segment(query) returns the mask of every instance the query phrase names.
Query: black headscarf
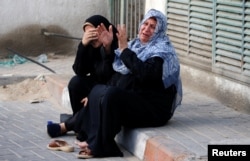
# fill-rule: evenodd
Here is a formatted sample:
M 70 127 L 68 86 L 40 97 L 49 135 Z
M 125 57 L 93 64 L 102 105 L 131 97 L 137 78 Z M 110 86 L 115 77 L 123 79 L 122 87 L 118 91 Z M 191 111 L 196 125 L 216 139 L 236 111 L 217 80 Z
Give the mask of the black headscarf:
M 96 27 L 102 23 L 103 23 L 107 30 L 108 30 L 110 25 L 112 25 L 113 29 L 112 27 L 113 31 L 113 41 L 112 45 L 113 44 L 115 40 L 117 42 L 118 40 L 116 36 L 117 31 L 116 27 L 112 24 L 104 17 L 100 15 L 94 15 L 86 19 L 84 24 L 83 27 L 83 31 L 85 27 L 89 24 L 90 25 L 94 25 L 92 26 Z
M 100 15 L 94 15 L 86 19 L 84 24 L 83 26 L 83 30 L 85 26 L 89 23 L 93 25 L 95 27 L 96 27 L 102 23 L 103 23 L 106 28 L 108 29 L 110 25 L 112 25 L 106 18 Z

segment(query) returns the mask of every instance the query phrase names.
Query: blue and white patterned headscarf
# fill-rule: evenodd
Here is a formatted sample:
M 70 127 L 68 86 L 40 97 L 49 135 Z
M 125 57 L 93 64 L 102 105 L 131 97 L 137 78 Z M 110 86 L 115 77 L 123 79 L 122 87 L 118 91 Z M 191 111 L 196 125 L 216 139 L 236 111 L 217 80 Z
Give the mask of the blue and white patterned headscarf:
M 180 66 L 175 50 L 166 34 L 167 26 L 167 19 L 165 15 L 159 11 L 154 9 L 150 9 L 145 15 L 139 26 L 139 30 L 144 22 L 148 19 L 152 17 L 156 18 L 157 24 L 153 35 L 150 39 L 148 43 L 144 44 L 140 42 L 139 36 L 133 40 L 128 43 L 128 48 L 135 52 L 140 60 L 145 61 L 150 58 L 155 56 L 160 57 L 164 60 L 163 67 L 163 72 L 162 77 L 165 89 L 174 84 L 176 86 L 177 92 L 175 107 L 181 103 L 182 97 L 182 86 L 180 76 Z M 128 74 L 130 71 L 124 64 L 120 58 L 121 53 L 119 49 L 115 50 L 116 56 L 113 66 L 114 70 L 123 74 Z

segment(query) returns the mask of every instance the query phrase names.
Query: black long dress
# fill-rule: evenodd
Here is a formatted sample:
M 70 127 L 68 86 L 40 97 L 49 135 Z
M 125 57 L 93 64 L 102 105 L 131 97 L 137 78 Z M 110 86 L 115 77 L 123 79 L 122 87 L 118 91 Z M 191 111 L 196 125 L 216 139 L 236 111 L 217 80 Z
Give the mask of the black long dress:
M 93 15 L 86 19 L 83 28 L 85 33 L 85 26 L 91 25 L 96 28 L 102 23 L 108 31 L 110 24 L 112 27 L 113 35 L 113 39 L 111 45 L 110 53 L 105 53 L 103 47 L 94 48 L 90 43 L 85 46 L 80 41 L 75 59 L 73 66 L 73 68 L 75 75 L 70 81 L 68 85 L 71 107 L 72 107 L 73 115 L 79 111 L 82 107 L 81 100 L 88 95 L 93 86 L 98 83 L 105 84 L 107 83 L 114 71 L 112 69 L 112 63 L 114 59 L 114 50 L 118 48 L 118 41 L 116 35 L 117 31 L 116 27 L 109 22 L 106 18 L 100 15 Z
M 73 113 L 74 114 L 79 111 L 82 107 L 82 103 L 80 102 L 83 98 L 88 96 L 89 93 L 95 84 L 106 84 L 107 82 L 111 77 L 114 72 L 112 68 L 112 63 L 114 59 L 114 54 L 113 52 L 109 54 L 105 54 L 103 47 L 95 48 L 94 49 L 91 45 L 85 46 L 81 44 L 83 43 L 79 43 L 77 52 L 74 63 L 72 67 L 76 75 L 72 77 L 70 81 L 69 82 L 68 86 L 70 101 Z M 117 47 L 116 42 L 114 42 L 112 51 Z
M 129 49 L 125 49 L 120 56 L 122 60 L 130 70 L 132 74 L 123 75 L 118 73 L 114 74 L 108 85 L 96 85 L 91 91 L 88 97 L 88 106 L 79 111 L 75 124 L 75 130 L 79 132 L 78 139 L 82 141 L 86 141 L 88 143 L 92 153 L 96 157 L 100 157 L 121 156 L 123 155 L 116 143 L 114 139 L 116 135 L 120 131 L 122 126 L 133 128 L 140 127 L 155 127 L 164 125 L 172 116 L 171 109 L 176 91 L 174 84 L 165 90 L 162 80 L 162 70 L 163 60 L 159 57 L 154 57 L 149 59 L 144 62 L 137 58 L 136 54 Z

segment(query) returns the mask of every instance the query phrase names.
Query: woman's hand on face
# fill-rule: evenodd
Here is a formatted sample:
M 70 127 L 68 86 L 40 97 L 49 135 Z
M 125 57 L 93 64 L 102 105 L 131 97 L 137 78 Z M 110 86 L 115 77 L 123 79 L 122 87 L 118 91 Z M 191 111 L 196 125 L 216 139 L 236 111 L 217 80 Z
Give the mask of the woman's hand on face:
M 111 45 L 113 40 L 113 30 L 112 25 L 109 26 L 109 30 L 108 31 L 102 22 L 97 28 L 99 35 L 99 41 L 101 41 L 105 49 L 106 48 L 110 48 Z
M 84 46 L 88 45 L 91 41 L 99 39 L 98 38 L 98 33 L 97 29 L 91 26 L 86 26 L 85 29 L 85 31 L 82 38 L 82 43 Z
M 119 25 L 117 26 L 118 32 L 116 35 L 117 35 L 118 41 L 118 45 L 121 52 L 126 48 L 128 47 L 127 38 L 126 27 L 123 23 L 123 25 Z

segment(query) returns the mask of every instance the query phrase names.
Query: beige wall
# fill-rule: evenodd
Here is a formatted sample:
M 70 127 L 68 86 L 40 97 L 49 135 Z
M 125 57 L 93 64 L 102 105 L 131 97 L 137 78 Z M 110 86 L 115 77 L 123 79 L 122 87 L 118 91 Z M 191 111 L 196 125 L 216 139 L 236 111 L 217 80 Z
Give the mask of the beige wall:
M 84 20 L 89 16 L 95 14 L 99 14 L 109 17 L 109 0 L 104 1 L 96 0 L 34 0 L 0 0 L 0 18 L 1 22 L 0 29 L 0 58 L 8 53 L 6 47 L 14 49 L 25 55 L 38 55 L 42 53 L 54 52 L 62 54 L 67 53 L 75 53 L 76 48 L 79 41 L 75 40 L 56 37 L 49 37 L 41 34 L 42 29 L 45 29 L 49 32 L 57 33 L 68 36 L 81 38 L 82 34 L 82 29 L 81 27 Z M 146 0 L 145 12 L 151 8 L 154 8 L 165 12 L 166 4 L 165 0 Z
M 49 32 L 53 32 L 71 36 L 76 37 L 82 37 L 82 25 L 84 20 L 89 16 L 95 14 L 101 14 L 108 17 L 109 11 L 109 1 L 91 0 L 0 0 L 0 19 L 1 23 L 0 28 L 0 57 L 7 52 L 5 47 L 9 47 L 21 52 L 26 55 L 33 54 L 39 54 L 42 52 L 49 52 L 49 51 L 61 53 L 65 52 L 66 50 L 71 51 L 75 48 L 76 41 L 75 40 L 52 37 L 46 37 L 41 34 L 41 30 L 44 29 L 48 30 Z

